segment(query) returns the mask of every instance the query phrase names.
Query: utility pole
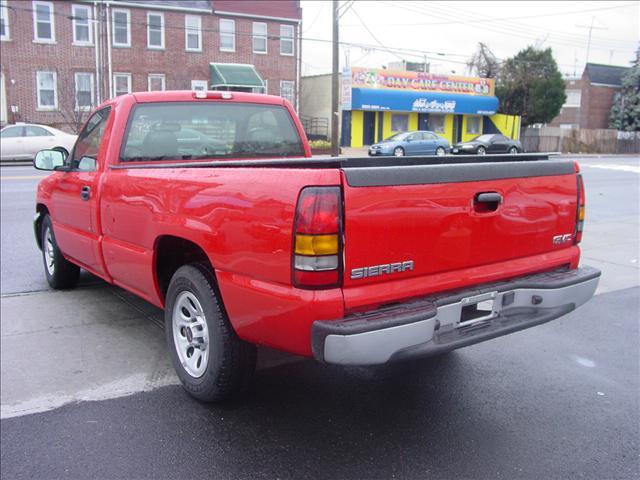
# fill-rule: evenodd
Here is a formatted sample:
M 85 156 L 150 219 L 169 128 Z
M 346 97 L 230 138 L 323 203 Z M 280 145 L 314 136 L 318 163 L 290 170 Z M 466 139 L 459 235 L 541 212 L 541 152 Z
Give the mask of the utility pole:
M 333 16 L 332 55 L 332 89 L 331 112 L 331 155 L 335 157 L 339 156 L 339 122 L 340 118 L 339 109 L 339 24 L 339 4 L 338 0 L 333 0 Z
M 598 27 L 594 26 L 595 16 L 592 16 L 591 23 L 589 26 L 585 25 L 580 25 L 576 24 L 575 26 L 579 28 L 585 28 L 589 29 L 587 46 L 586 63 L 590 62 L 589 61 L 590 49 L 592 30 L 594 29 L 605 30 L 609 28 L 607 27 Z

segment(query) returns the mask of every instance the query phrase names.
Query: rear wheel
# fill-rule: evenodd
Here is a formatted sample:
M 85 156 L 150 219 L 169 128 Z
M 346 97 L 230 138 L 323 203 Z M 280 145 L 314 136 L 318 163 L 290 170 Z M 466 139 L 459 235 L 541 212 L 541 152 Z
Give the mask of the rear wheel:
M 53 230 L 51 221 L 49 215 L 46 215 L 42 221 L 41 236 L 42 253 L 45 273 L 48 284 L 55 289 L 69 289 L 76 286 L 79 278 L 80 268 L 74 264 L 65 259 L 58 247 Z
M 485 147 L 481 146 L 479 148 L 478 146 L 477 153 L 479 155 L 484 155 L 486 154 L 486 150 Z
M 255 369 L 256 357 L 256 347 L 239 339 L 225 314 L 212 274 L 209 269 L 199 264 L 181 266 L 172 277 L 166 297 L 165 314 L 165 329 L 167 342 L 175 369 L 184 387 L 191 395 L 200 400 L 210 402 L 223 400 L 241 392 L 249 386 Z
M 405 154 L 405 152 L 403 148 L 401 147 L 396 147 L 393 151 L 394 156 L 404 156 Z
M 444 156 L 446 153 L 445 149 L 442 147 L 438 147 L 435 152 L 437 156 Z
M 516 147 L 511 147 L 509 151 L 510 154 L 514 155 L 518 153 L 518 151 Z

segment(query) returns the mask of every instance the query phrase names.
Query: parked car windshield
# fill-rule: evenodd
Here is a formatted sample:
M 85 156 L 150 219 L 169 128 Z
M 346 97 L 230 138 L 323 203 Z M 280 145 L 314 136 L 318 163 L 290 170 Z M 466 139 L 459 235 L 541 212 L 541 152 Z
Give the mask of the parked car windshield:
M 405 140 L 408 135 L 409 135 L 409 132 L 400 132 L 402 133 L 397 133 L 386 139 L 385 141 L 400 141 Z
M 137 105 L 129 122 L 121 154 L 121 161 L 180 160 L 215 158 L 259 158 L 301 156 L 305 153 L 299 136 L 289 113 L 285 108 L 275 105 L 262 105 L 243 103 L 193 102 L 177 103 L 162 102 Z
M 471 140 L 472 141 L 482 142 L 487 143 L 491 141 L 493 139 L 494 135 L 490 134 L 484 134 L 486 135 L 482 135 L 478 136 Z

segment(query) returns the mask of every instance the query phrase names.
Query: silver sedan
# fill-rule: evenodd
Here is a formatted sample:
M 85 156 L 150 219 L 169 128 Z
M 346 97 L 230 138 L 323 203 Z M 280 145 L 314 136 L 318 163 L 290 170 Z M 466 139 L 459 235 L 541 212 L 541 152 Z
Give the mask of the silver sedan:
M 46 149 L 56 149 L 63 150 L 68 154 L 72 149 L 78 136 L 44 125 L 30 124 L 16 124 L 9 125 L 0 130 L 0 160 L 28 160 L 33 159 L 38 151 Z

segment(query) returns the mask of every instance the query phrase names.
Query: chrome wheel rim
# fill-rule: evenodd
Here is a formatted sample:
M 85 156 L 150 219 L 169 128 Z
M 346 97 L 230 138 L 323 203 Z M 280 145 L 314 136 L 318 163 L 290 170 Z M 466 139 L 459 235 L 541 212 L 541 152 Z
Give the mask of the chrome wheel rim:
M 404 154 L 403 150 L 400 148 L 396 148 L 394 151 L 394 156 L 403 156 Z
M 513 155 L 517 154 L 517 149 L 513 147 L 510 149 L 510 153 Z
M 479 154 L 477 155 L 485 155 L 486 152 L 484 148 L 479 148 L 477 153 Z
M 183 291 L 178 296 L 172 312 L 172 326 L 174 343 L 180 362 L 187 373 L 194 378 L 202 377 L 207 367 L 209 354 L 209 335 L 205 316 L 202 306 L 194 294 L 188 291 Z
M 445 150 L 441 148 L 438 148 L 436 151 L 436 155 L 439 156 L 444 156 L 445 154 Z
M 45 244 L 43 249 L 45 258 L 45 265 L 48 272 L 50 276 L 54 276 L 55 268 L 54 257 L 55 259 L 54 250 L 54 246 L 53 239 L 50 226 L 46 228 L 45 235 Z

